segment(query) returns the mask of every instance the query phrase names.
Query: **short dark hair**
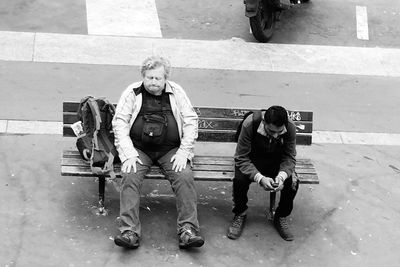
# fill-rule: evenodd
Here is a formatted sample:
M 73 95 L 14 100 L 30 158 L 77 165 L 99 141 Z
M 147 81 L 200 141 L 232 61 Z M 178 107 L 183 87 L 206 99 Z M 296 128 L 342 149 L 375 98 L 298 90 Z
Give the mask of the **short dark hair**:
M 264 121 L 268 124 L 272 124 L 279 127 L 283 125 L 285 125 L 286 126 L 288 122 L 288 117 L 286 109 L 280 106 L 278 106 L 274 105 L 267 109 L 264 116 Z

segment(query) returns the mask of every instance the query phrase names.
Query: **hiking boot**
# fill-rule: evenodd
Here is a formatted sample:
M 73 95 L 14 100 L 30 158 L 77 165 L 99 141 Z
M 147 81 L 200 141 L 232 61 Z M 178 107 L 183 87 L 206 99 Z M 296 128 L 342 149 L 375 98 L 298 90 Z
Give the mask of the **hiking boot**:
M 140 243 L 139 242 L 139 237 L 137 234 L 130 230 L 126 230 L 120 235 L 115 236 L 114 239 L 114 243 L 118 246 L 130 249 L 134 249 L 139 247 Z
M 273 222 L 275 227 L 282 238 L 287 241 L 292 241 L 294 240 L 294 236 L 290 230 L 288 224 L 286 217 L 275 217 Z
M 189 227 L 185 229 L 179 234 L 179 248 L 183 248 L 183 249 L 187 248 L 196 247 L 201 247 L 204 243 L 204 239 L 191 227 Z
M 236 239 L 240 237 L 243 230 L 246 219 L 246 215 L 235 215 L 228 229 L 228 232 L 227 237 L 231 239 Z

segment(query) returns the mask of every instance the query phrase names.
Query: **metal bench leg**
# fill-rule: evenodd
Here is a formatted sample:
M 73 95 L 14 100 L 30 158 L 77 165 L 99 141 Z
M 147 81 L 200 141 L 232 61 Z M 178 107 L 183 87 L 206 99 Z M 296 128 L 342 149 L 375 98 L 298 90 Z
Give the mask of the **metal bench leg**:
M 99 207 L 98 211 L 100 215 L 106 215 L 107 212 L 106 211 L 104 203 L 105 199 L 105 176 L 100 176 L 98 177 L 99 187 Z
M 274 217 L 275 212 L 276 196 L 276 192 L 270 192 L 270 205 L 269 210 L 267 215 L 268 219 L 272 221 Z

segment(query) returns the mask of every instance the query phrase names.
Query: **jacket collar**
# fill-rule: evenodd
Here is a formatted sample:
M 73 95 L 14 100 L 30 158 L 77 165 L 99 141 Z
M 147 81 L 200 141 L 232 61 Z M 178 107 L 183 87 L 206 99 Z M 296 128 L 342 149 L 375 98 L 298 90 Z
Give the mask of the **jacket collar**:
M 265 130 L 265 124 L 263 120 L 262 119 L 257 130 L 257 134 L 258 133 L 264 136 L 274 138 L 268 134 Z M 278 138 L 286 133 L 287 133 L 287 129 L 285 125 L 284 127 L 284 129 L 278 136 Z

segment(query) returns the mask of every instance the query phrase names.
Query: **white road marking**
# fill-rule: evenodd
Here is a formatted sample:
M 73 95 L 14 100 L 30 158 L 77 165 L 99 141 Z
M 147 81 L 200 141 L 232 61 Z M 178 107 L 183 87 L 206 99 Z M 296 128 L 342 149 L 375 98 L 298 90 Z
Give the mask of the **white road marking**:
M 317 131 L 313 131 L 313 143 L 321 143 L 344 144 L 371 145 L 393 145 L 400 146 L 400 134 L 380 133 L 369 133 L 353 132 Z
M 357 33 L 357 38 L 363 40 L 369 40 L 368 18 L 367 12 L 367 8 L 364 6 L 356 6 L 356 13 Z
M 383 145 L 400 146 L 400 134 L 395 133 L 391 134 L 387 133 L 371 133 L 349 132 L 321 131 L 313 131 L 313 143 L 357 145 Z M 63 128 L 62 122 L 50 121 L 35 121 L 13 120 L 0 120 L 0 134 L 54 134 L 61 135 L 63 131 L 62 126 Z
M 95 0 L 86 0 L 87 21 L 88 29 L 88 34 L 93 35 L 131 36 L 154 37 L 162 37 L 158 15 L 155 0 Z
M 380 48 L 301 45 L 250 43 L 238 39 L 219 41 L 212 41 L 173 39 L 124 37 L 76 35 L 47 33 L 37 33 L 31 36 L 31 41 L 22 33 L 25 43 L 31 42 L 33 45 L 16 46 L 12 40 L 19 41 L 20 37 L 17 32 L 11 36 L 9 32 L 0 32 L 0 41 L 4 35 L 10 40 L 1 43 L 0 51 L 14 51 L 12 55 L 0 52 L 0 59 L 6 60 L 86 64 L 119 65 L 140 65 L 145 57 L 154 54 L 160 54 L 170 58 L 174 67 L 183 68 L 217 69 L 259 71 L 295 72 L 308 73 L 358 75 L 367 75 L 393 77 L 400 77 L 400 49 L 388 48 Z
M 6 133 L 7 125 L 7 120 L 0 120 L 0 133 Z
M 318 131 L 313 131 L 312 138 L 312 142 L 315 143 L 326 143 L 339 144 L 343 142 L 343 139 L 341 138 L 341 134 L 340 132 L 336 132 Z
M 18 32 L 0 31 L 0 60 L 21 61 L 33 61 L 33 49 L 34 45 L 35 33 L 22 32 Z
M 12 134 L 62 134 L 62 129 L 63 125 L 62 122 L 46 121 L 28 121 L 12 120 L 8 120 L 7 123 L 7 128 L 5 132 L 3 133 Z
M 363 133 L 349 132 L 345 132 L 341 134 L 341 136 L 344 144 L 352 144 L 373 145 L 385 145 L 389 144 L 394 145 L 400 145 L 400 138 L 399 140 L 400 135 L 398 134 L 380 133 Z

